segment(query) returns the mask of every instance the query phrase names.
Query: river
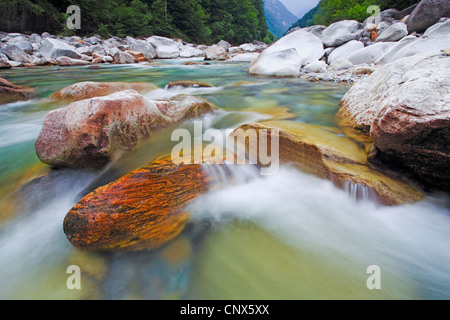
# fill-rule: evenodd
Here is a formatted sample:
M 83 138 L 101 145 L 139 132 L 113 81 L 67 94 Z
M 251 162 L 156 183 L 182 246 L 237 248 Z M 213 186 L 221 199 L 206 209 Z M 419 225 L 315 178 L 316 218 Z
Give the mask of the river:
M 300 79 L 274 79 L 249 77 L 246 71 L 247 65 L 240 63 L 213 63 L 208 66 L 181 66 L 182 60 L 165 60 L 150 64 L 128 65 L 102 65 L 100 69 L 89 69 L 85 67 L 20 69 L 2 71 L 1 76 L 14 84 L 32 86 L 37 94 L 34 100 L 0 105 L 0 299 L 450 299 L 450 202 L 447 196 L 439 194 L 428 195 L 423 202 L 392 207 L 384 206 L 367 199 L 359 200 L 354 198 L 355 190 L 339 190 L 331 182 L 307 175 L 284 165 L 275 176 L 261 176 L 251 166 L 236 171 L 235 175 L 246 177 L 202 196 L 189 206 L 193 221 L 182 235 L 162 248 L 152 252 L 106 253 L 84 253 L 73 248 L 64 235 L 62 224 L 65 215 L 87 191 L 143 165 L 154 158 L 171 150 L 166 143 L 167 132 L 100 172 L 62 169 L 50 173 L 48 168 L 40 163 L 34 151 L 34 146 L 47 112 L 65 105 L 46 100 L 50 94 L 66 86 L 83 81 L 149 81 L 161 88 L 146 95 L 150 98 L 165 98 L 182 93 L 202 96 L 223 110 L 202 117 L 205 127 L 225 130 L 247 122 L 275 118 L 334 127 L 338 103 L 349 87 L 344 85 L 328 83 L 313 83 Z M 167 82 L 176 80 L 196 80 L 210 83 L 213 88 L 165 89 Z M 69 290 L 66 285 L 67 267 L 77 265 L 81 270 L 82 290 Z M 381 270 L 381 290 L 369 290 L 367 286 L 368 268 L 375 265 Z

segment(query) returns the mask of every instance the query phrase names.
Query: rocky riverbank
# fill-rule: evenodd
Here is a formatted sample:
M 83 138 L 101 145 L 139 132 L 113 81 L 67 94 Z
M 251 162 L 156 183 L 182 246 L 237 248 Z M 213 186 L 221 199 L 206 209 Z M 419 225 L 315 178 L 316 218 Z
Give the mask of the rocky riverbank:
M 374 143 L 369 149 L 369 161 L 372 166 L 391 166 L 418 180 L 430 189 L 450 190 L 450 176 L 448 170 L 450 166 L 449 134 L 450 130 L 450 83 L 448 79 L 450 72 L 450 2 L 423 0 L 417 5 L 402 11 L 391 9 L 381 12 L 379 22 L 369 18 L 363 23 L 348 20 L 336 22 L 329 26 L 315 26 L 303 29 L 295 29 L 260 54 L 250 65 L 249 73 L 253 75 L 279 77 L 301 77 L 314 81 L 322 80 L 349 83 L 355 83 L 342 100 L 338 120 L 345 128 L 354 128 Z
M 234 46 L 225 41 L 221 41 L 217 44 L 212 46 L 191 44 L 178 39 L 173 39 L 157 36 L 139 39 L 127 36 L 126 38 L 113 37 L 108 39 L 103 39 L 99 36 L 85 37 L 74 36 L 70 37 L 55 36 L 48 33 L 27 35 L 18 33 L 8 33 L 0 32 L 0 68 L 47 66 L 51 65 L 66 66 L 79 66 L 105 63 L 122 64 L 127 64 L 147 62 L 153 59 L 202 58 L 206 60 L 214 60 L 223 61 L 231 59 L 237 55 L 260 52 L 268 46 L 260 41 Z M 244 55 L 239 60 L 247 61 L 252 56 Z
M 262 76 L 287 77 L 300 77 L 313 81 L 330 81 L 348 83 L 352 84 L 365 77 L 384 65 L 405 58 L 431 51 L 441 51 L 450 54 L 450 20 L 448 16 L 450 5 L 447 1 L 440 1 L 436 2 L 424 0 L 420 4 L 402 11 L 391 9 L 381 12 L 379 22 L 369 18 L 363 23 L 356 21 L 346 20 L 337 22 L 327 27 L 318 25 L 302 29 L 298 28 L 290 30 L 288 34 L 260 54 L 252 63 L 249 69 L 250 74 Z

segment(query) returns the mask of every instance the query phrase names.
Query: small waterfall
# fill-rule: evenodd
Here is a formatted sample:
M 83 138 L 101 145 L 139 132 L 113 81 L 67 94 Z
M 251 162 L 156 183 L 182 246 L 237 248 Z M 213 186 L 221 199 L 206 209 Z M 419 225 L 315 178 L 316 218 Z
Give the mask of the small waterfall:
M 246 165 L 230 164 L 209 164 L 205 163 L 201 165 L 203 169 L 209 179 L 210 188 L 213 190 L 222 187 L 233 185 L 238 185 L 247 183 L 261 177 L 259 168 L 255 165 L 245 164 Z
M 369 186 L 358 183 L 354 183 L 350 181 L 346 181 L 345 180 L 344 189 L 349 196 L 355 201 L 361 201 L 365 202 L 367 201 L 378 202 L 378 198 L 374 190 L 370 187 Z

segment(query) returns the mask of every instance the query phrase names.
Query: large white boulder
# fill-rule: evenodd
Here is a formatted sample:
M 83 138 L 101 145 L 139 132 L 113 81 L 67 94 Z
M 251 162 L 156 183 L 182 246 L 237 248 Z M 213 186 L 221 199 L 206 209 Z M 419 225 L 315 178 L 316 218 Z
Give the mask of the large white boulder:
M 180 52 L 180 57 L 183 58 L 204 57 L 205 56 L 205 52 L 197 48 L 190 46 L 183 46 Z
M 40 52 L 45 58 L 50 59 L 54 59 L 65 56 L 74 59 L 80 59 L 82 58 L 80 54 L 76 52 L 76 48 L 58 39 L 46 38 L 42 43 L 40 50 Z
M 179 58 L 180 56 L 180 51 L 179 47 L 177 43 L 171 39 L 163 37 L 157 36 L 153 36 L 147 39 L 147 41 L 155 48 L 156 52 L 156 57 L 160 59 L 168 59 Z
M 332 63 L 333 61 L 342 57 L 347 57 L 356 51 L 361 49 L 364 48 L 364 44 L 361 42 L 356 40 L 352 40 L 347 43 L 335 49 L 329 54 L 328 59 L 328 63 Z
M 14 44 L 8 44 L 4 50 L 4 53 L 10 60 L 21 63 L 31 63 L 32 59 L 30 55 L 29 55 L 23 50 L 21 48 Z
M 401 40 L 398 42 L 379 58 L 375 63 L 378 64 L 384 64 L 390 62 L 393 56 L 400 50 L 418 39 L 417 38 L 416 36 L 411 35 L 406 37 L 405 37 Z
M 450 143 L 450 76 L 450 58 L 441 51 L 437 50 L 401 59 L 378 68 L 373 74 L 357 83 L 346 93 L 341 102 L 340 116 L 346 118 L 356 127 L 369 133 L 377 149 L 381 151 L 385 160 L 391 160 L 397 165 L 401 165 L 411 172 L 416 174 L 418 178 L 435 187 L 450 188 L 450 152 L 448 147 Z
M 346 57 L 341 57 L 331 62 L 328 69 L 332 71 L 346 70 L 354 67 L 354 64 L 349 61 Z
M 450 19 L 448 19 L 444 21 L 436 24 L 428 28 L 424 34 L 423 37 L 445 36 L 446 36 L 450 35 Z
M 244 54 L 239 54 L 235 55 L 231 58 L 226 61 L 230 62 L 252 62 L 259 57 L 259 53 L 242 53 Z
M 278 77 L 300 77 L 300 70 L 302 66 L 302 58 L 299 54 L 295 48 L 289 48 L 284 50 L 271 52 L 267 50 L 260 54 L 258 58 L 254 60 L 249 69 L 249 75 L 256 75 Z
M 446 36 L 438 36 L 434 37 L 420 38 L 410 42 L 406 45 L 391 53 L 393 53 L 392 57 L 384 62 L 392 62 L 405 57 L 408 57 L 436 50 L 444 50 L 450 48 L 450 35 Z
M 395 23 L 382 32 L 376 40 L 376 42 L 393 42 L 401 40 L 403 38 L 408 35 L 407 25 L 402 22 L 398 22 L 400 23 Z
M 326 47 L 337 47 L 346 43 L 352 40 L 357 40 L 361 37 L 364 30 L 363 24 L 353 20 L 344 20 L 332 24 L 328 27 L 322 32 L 322 41 Z
M 206 56 L 205 60 L 213 60 L 224 61 L 229 59 L 228 53 L 227 52 L 222 46 L 214 45 L 209 47 L 208 47 L 205 52 Z
M 226 50 L 228 51 L 230 47 L 231 48 L 232 47 L 231 44 L 226 41 L 222 40 L 218 43 L 217 44 L 217 45 L 222 47 Z
M 328 66 L 324 61 L 315 61 L 303 67 L 303 71 L 310 73 L 321 73 L 326 71 Z
M 289 34 L 285 36 L 263 51 L 263 53 L 274 53 L 279 52 L 290 49 L 295 49 L 300 57 L 302 61 L 303 66 L 310 63 L 318 60 L 322 58 L 325 53 L 322 41 L 318 37 L 311 33 L 303 30 L 299 30 Z
M 374 63 L 380 58 L 391 48 L 396 45 L 395 43 L 387 42 L 380 42 L 382 43 L 377 43 L 367 47 L 358 50 L 348 56 L 348 60 L 355 65 L 360 64 L 370 64 Z
M 134 40 L 131 36 L 129 40 L 130 44 L 130 50 L 136 52 L 141 52 L 147 60 L 150 60 L 156 57 L 156 51 L 153 46 L 149 42 L 142 40 Z M 133 39 L 134 41 L 130 40 Z

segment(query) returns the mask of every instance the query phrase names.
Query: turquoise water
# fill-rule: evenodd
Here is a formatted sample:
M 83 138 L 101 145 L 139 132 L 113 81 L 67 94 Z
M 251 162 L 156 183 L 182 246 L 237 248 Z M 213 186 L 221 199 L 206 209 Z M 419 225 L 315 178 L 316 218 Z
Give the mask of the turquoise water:
M 209 66 L 181 66 L 182 59 L 127 66 L 102 65 L 102 69 L 72 68 L 47 68 L 6 70 L 0 76 L 16 84 L 33 87 L 37 95 L 33 100 L 0 106 L 0 286 L 0 298 L 9 299 L 317 299 L 448 299 L 450 284 L 450 233 L 450 212 L 448 199 L 442 195 L 428 196 L 426 200 L 417 204 L 394 207 L 386 207 L 367 202 L 357 202 L 330 182 L 306 175 L 291 168 L 282 167 L 278 175 L 264 178 L 256 175 L 247 183 L 227 187 L 202 197 L 191 206 L 193 222 L 180 237 L 157 251 L 113 254 L 83 253 L 71 247 L 62 230 L 64 216 L 86 190 L 122 175 L 169 151 L 167 139 L 171 132 L 162 132 L 158 138 L 145 144 L 145 148 L 127 156 L 103 172 L 60 170 L 52 172 L 38 161 L 34 151 L 34 144 L 48 111 L 65 106 L 47 100 L 50 94 L 66 86 L 82 81 L 149 81 L 161 88 L 148 94 L 148 98 L 163 98 L 183 93 L 201 96 L 224 110 L 201 118 L 207 126 L 221 129 L 234 128 L 246 122 L 275 118 L 334 127 L 338 103 L 349 87 L 337 84 L 312 83 L 299 79 L 270 79 L 247 76 L 246 64 L 213 63 Z M 200 89 L 165 90 L 166 83 L 177 80 L 195 80 L 207 82 L 214 88 Z M 369 290 L 366 285 L 367 266 L 379 265 L 382 271 L 382 290 Z M 82 290 L 67 290 L 67 267 L 71 265 L 80 265 Z M 28 184 L 34 177 L 44 177 Z

